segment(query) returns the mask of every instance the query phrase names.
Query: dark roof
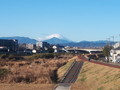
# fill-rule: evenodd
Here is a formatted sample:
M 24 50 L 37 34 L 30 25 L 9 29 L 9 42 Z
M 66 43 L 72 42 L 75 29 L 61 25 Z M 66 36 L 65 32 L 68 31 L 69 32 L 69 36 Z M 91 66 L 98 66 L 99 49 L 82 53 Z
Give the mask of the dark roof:
M 120 47 L 116 48 L 113 50 L 120 50 Z

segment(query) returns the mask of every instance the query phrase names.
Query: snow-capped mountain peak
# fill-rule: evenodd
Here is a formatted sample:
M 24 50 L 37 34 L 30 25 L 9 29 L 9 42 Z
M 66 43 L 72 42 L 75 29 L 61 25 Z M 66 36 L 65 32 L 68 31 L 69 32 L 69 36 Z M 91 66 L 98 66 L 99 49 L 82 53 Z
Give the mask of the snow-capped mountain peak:
M 64 40 L 68 40 L 69 42 L 69 39 L 68 39 L 63 36 L 59 34 L 54 34 L 41 38 L 37 39 L 40 41 L 48 40 L 54 38 L 63 39 Z
M 72 42 L 70 40 L 59 34 L 53 34 L 48 36 L 47 36 L 43 38 L 39 38 L 39 41 L 43 41 L 47 42 L 51 44 L 59 44 Z
M 46 39 L 56 38 L 63 39 L 63 36 L 59 34 L 53 34 L 51 35 L 46 37 Z

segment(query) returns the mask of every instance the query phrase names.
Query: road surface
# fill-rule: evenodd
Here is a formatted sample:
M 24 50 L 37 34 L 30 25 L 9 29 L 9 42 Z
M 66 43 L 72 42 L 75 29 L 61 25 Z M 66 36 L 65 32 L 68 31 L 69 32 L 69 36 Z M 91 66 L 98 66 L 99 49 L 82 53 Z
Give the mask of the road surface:
M 74 83 L 76 81 L 82 67 L 83 63 L 83 61 L 75 61 L 74 64 L 65 76 L 64 75 L 65 78 L 60 82 L 55 90 L 70 90 L 71 86 L 71 83 Z

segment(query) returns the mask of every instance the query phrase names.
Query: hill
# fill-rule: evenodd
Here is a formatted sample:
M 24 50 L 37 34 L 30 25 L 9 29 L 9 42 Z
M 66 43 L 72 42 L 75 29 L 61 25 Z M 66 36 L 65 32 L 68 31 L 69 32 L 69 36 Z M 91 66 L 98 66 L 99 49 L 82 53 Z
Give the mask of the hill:
M 72 42 L 64 44 L 61 44 L 65 46 L 78 47 L 86 48 L 91 47 L 105 47 L 103 46 L 107 45 L 108 42 L 106 41 L 82 41 L 78 42 Z M 110 46 L 111 45 L 115 42 L 109 42 Z
M 37 40 L 26 37 L 15 36 L 13 37 L 0 37 L 0 39 L 14 39 L 18 40 L 19 43 L 23 43 L 32 44 L 36 44 Z

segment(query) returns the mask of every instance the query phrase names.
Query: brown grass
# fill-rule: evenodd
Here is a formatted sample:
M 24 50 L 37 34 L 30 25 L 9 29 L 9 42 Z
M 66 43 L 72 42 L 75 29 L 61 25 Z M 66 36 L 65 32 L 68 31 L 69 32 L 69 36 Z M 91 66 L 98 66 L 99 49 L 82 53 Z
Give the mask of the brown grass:
M 58 58 L 56 57 L 52 59 L 31 59 L 31 56 L 25 56 L 23 57 L 26 59 L 17 61 L 15 60 L 0 60 L 0 90 L 53 90 L 55 83 L 57 79 L 57 70 L 62 66 L 66 64 L 71 57 L 73 57 L 73 55 L 65 54 L 67 55 L 62 55 L 59 57 Z
M 81 72 L 76 83 L 72 85 L 72 90 L 120 90 L 120 69 L 113 68 L 105 66 L 95 64 L 87 62 L 85 62 Z
M 26 61 L 14 62 L 6 62 L 6 64 L 2 66 L 1 64 L 0 68 L 3 68 L 9 70 L 9 73 L 0 80 L 1 83 L 35 83 L 50 84 L 55 82 L 53 81 L 57 78 L 55 77 L 54 77 L 56 72 L 55 72 L 56 70 L 67 62 L 67 60 L 64 60 L 63 58 L 61 59 L 40 59 L 34 60 L 31 62 Z
M 53 90 L 54 85 L 52 84 L 0 84 L 0 90 Z

